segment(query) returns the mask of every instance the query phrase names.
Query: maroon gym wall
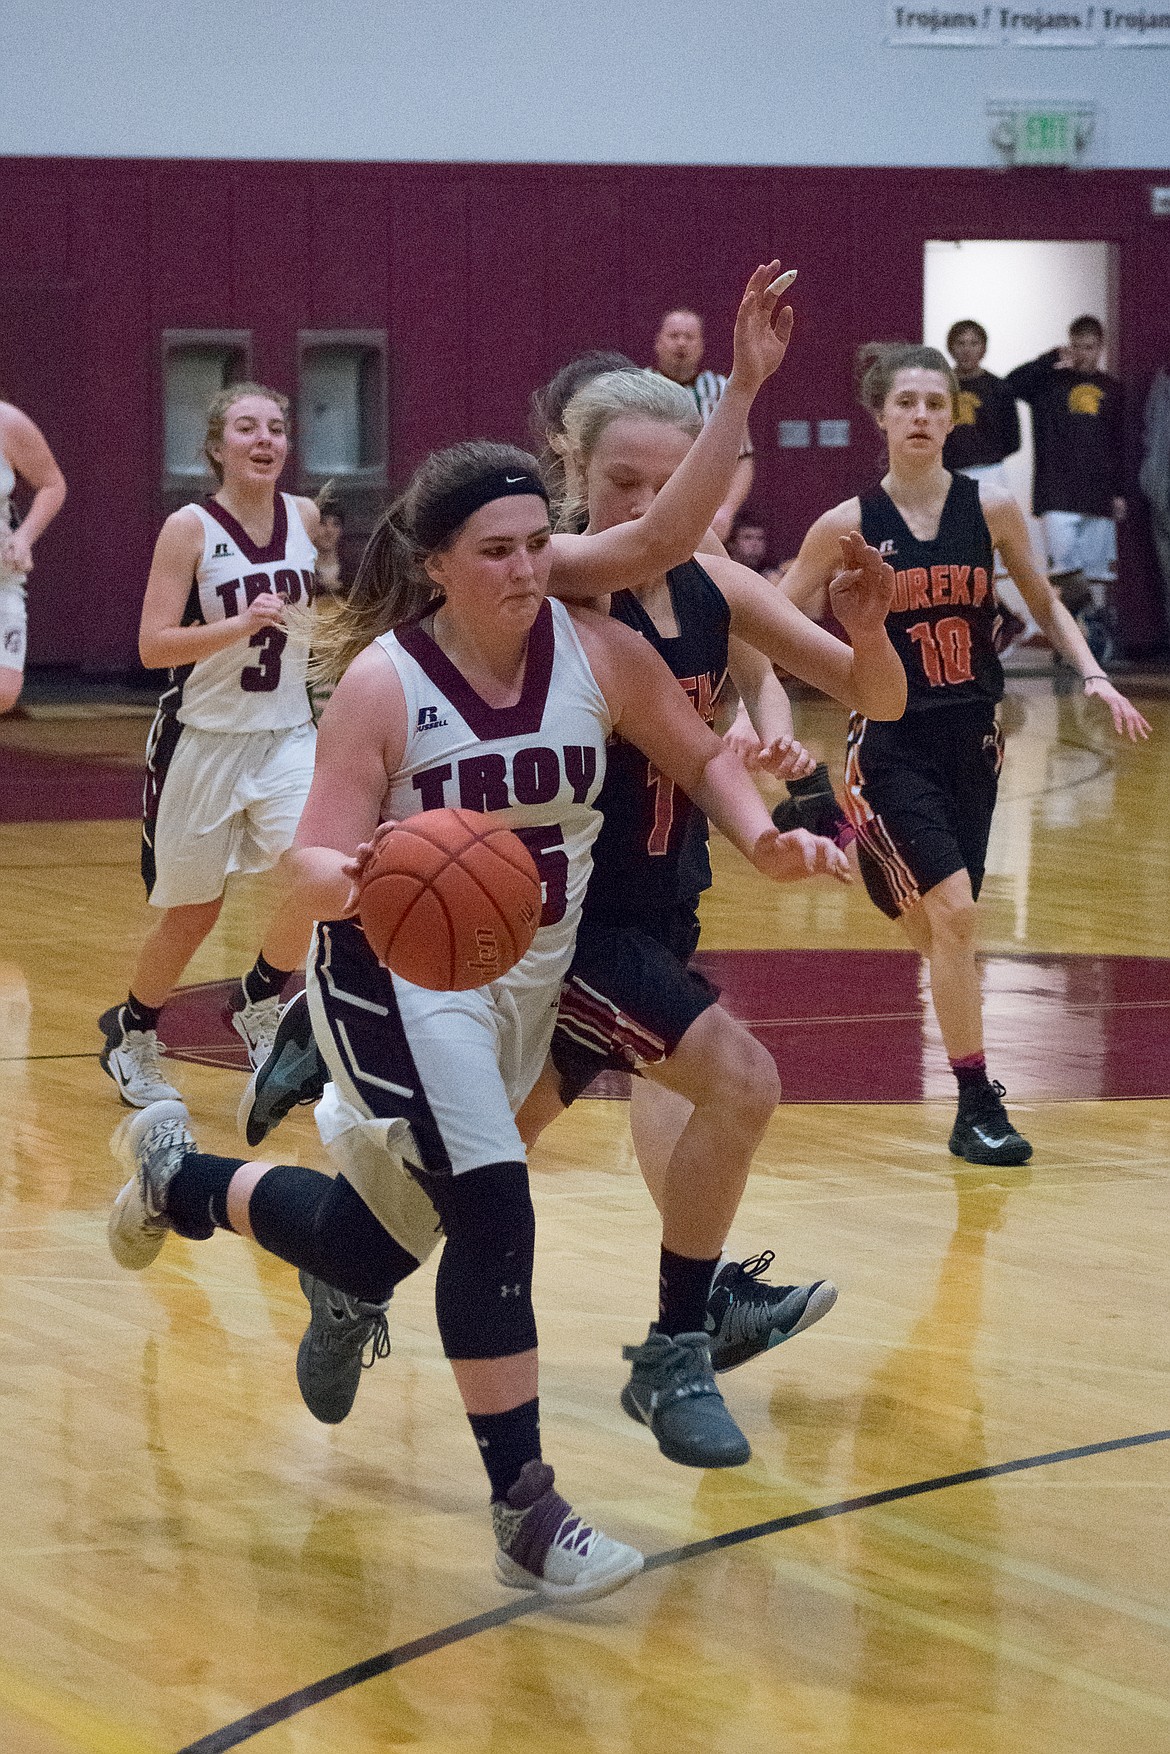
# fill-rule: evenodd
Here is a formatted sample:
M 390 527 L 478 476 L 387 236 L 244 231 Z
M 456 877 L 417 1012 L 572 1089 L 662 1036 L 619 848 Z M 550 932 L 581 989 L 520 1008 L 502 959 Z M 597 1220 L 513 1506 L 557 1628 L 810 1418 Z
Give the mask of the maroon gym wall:
M 1151 649 L 1164 629 L 1137 482 L 1141 405 L 1154 368 L 1170 362 L 1170 220 L 1150 217 L 1148 187 L 1170 173 L 799 168 L 765 169 L 136 161 L 64 159 L 0 159 L 0 388 L 42 423 L 70 479 L 69 503 L 40 546 L 32 609 L 32 663 L 74 665 L 90 673 L 127 671 L 135 662 L 137 618 L 154 538 L 161 519 L 160 333 L 167 328 L 250 328 L 256 376 L 292 390 L 298 328 L 386 329 L 390 346 L 392 479 L 400 479 L 427 448 L 473 434 L 523 438 L 527 392 L 584 346 L 615 346 L 646 359 L 660 311 L 682 301 L 706 314 L 710 364 L 726 367 L 736 298 L 748 270 L 770 251 L 799 266 L 797 335 L 781 376 L 762 393 L 753 424 L 759 465 L 753 502 L 770 525 L 776 551 L 792 552 L 812 516 L 872 477 L 878 446 L 852 396 L 852 352 L 864 339 L 921 335 L 923 244 L 929 238 L 1103 239 L 1117 244 L 1120 369 L 1130 388 L 1130 496 L 1137 515 L 1123 531 L 1120 606 L 1129 647 Z M 843 450 L 778 451 L 775 424 L 783 417 L 853 419 L 853 445 Z

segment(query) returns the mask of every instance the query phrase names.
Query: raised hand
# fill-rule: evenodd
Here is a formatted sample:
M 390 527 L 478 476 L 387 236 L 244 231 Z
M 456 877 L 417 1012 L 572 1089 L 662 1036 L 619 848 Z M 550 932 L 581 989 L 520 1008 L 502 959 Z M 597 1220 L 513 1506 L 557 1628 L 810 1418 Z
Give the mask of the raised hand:
M 778 307 L 780 297 L 795 277 L 795 270 L 782 271 L 780 260 L 775 260 L 757 268 L 749 280 L 736 318 L 731 383 L 752 396 L 782 362 L 792 332 L 794 319 L 791 306 Z
M 1151 734 L 1151 727 L 1144 717 L 1107 678 L 1095 676 L 1087 680 L 1084 685 L 1086 695 L 1103 701 L 1112 716 L 1114 728 L 1118 735 L 1126 736 L 1135 743 L 1140 736 L 1144 741 Z
M 760 836 L 753 850 L 752 861 L 757 870 L 775 881 L 798 881 L 819 874 L 827 874 L 846 884 L 853 882 L 847 856 L 832 841 L 799 828 L 783 834 L 774 829 Z
M 882 629 L 893 602 L 895 586 L 895 571 L 864 539 L 859 531 L 851 531 L 840 538 L 843 570 L 834 577 L 829 586 L 830 603 L 834 614 L 844 629 L 852 635 L 874 634 Z

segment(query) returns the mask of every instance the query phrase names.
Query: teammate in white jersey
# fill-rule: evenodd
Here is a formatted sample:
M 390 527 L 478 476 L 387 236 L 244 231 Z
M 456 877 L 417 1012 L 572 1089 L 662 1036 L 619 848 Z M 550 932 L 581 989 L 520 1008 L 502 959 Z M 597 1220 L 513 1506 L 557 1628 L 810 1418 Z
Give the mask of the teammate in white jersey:
M 545 600 L 553 559 L 580 582 L 616 581 L 655 553 L 666 564 L 693 551 L 727 487 L 752 395 L 782 358 L 788 326 L 773 334 L 768 286 L 778 264 L 752 278 L 737 334 L 735 390 L 645 518 L 589 537 L 551 537 L 546 493 L 532 458 L 507 446 L 469 443 L 428 459 L 374 537 L 341 617 L 360 646 L 323 716 L 315 781 L 287 867 L 296 891 L 321 920 L 311 961 L 312 1004 L 335 1087 L 332 1100 L 370 1133 L 368 1152 L 332 1180 L 304 1167 L 227 1160 L 198 1152 L 181 1103 L 161 1103 L 122 1126 L 115 1150 L 133 1174 L 111 1214 L 110 1245 L 123 1266 L 147 1266 L 172 1228 L 194 1240 L 231 1227 L 299 1267 L 314 1315 L 297 1360 L 302 1392 L 319 1418 L 336 1421 L 352 1403 L 366 1340 L 383 1349 L 387 1295 L 436 1242 L 436 1215 L 447 1237 L 436 1280 L 437 1321 L 491 1485 L 498 1576 L 510 1586 L 581 1599 L 614 1589 L 641 1568 L 641 1555 L 582 1524 L 556 1492 L 540 1453 L 535 1322 L 530 1298 L 535 1227 L 523 1149 L 513 1116 L 544 1063 L 586 880 L 607 737 L 620 732 L 699 803 L 757 868 L 780 879 L 834 867 L 841 854 L 800 831 L 781 838 L 739 760 L 701 721 L 650 644 L 615 622 Z M 459 800 L 533 833 L 543 857 L 545 913 L 533 947 L 506 978 L 469 994 L 425 992 L 380 967 L 353 920 L 355 885 L 389 817 Z M 706 1371 L 685 1392 L 699 1419 L 731 1423 L 706 1360 Z M 431 1217 L 421 1232 L 399 1194 L 409 1177 L 425 1189 Z
M 238 384 L 220 393 L 210 406 L 204 454 L 220 485 L 205 503 L 187 505 L 168 517 L 158 540 L 143 605 L 139 645 L 146 666 L 170 668 L 148 743 L 142 842 L 142 872 L 151 906 L 164 911 L 139 953 L 126 1001 L 105 1011 L 99 1023 L 107 1038 L 100 1060 L 126 1102 L 136 1107 L 179 1096 L 160 1071 L 158 1015 L 186 966 L 219 917 L 227 876 L 269 870 L 290 845 L 311 783 L 315 740 L 306 682 L 307 647 L 290 639 L 283 625 L 286 605 L 312 601 L 318 511 L 312 501 L 276 492 L 288 448 L 288 401 L 283 395 L 256 384 Z M 242 980 L 230 1017 L 256 1064 L 266 1057 L 277 1022 L 281 988 L 306 955 L 309 928 L 300 910 L 285 904 L 272 917 L 255 963 Z
M 27 642 L 26 580 L 33 567 L 32 546 L 62 506 L 66 495 L 66 482 L 44 436 L 32 420 L 14 405 L 0 400 L 0 715 L 15 707 L 23 684 Z M 33 489 L 34 497 L 24 518 L 15 527 L 11 496 L 18 476 Z

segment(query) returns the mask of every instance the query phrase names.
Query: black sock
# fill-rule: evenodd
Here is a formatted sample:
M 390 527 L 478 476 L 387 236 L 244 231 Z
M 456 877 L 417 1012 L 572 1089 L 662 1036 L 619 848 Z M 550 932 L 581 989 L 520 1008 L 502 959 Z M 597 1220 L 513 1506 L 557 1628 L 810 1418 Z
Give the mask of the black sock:
M 832 784 L 827 765 L 822 762 L 817 764 L 813 772 L 805 778 L 786 781 L 787 789 L 790 796 L 797 799 L 810 799 L 833 795 Z
M 468 1418 L 490 1480 L 493 1502 L 503 1500 L 518 1478 L 527 1460 L 541 1459 L 538 1398 L 506 1411 L 494 1414 L 469 1414 Z
M 669 1337 L 684 1333 L 704 1332 L 710 1288 L 720 1258 L 697 1260 L 675 1254 L 663 1247 L 660 1258 L 660 1297 L 658 1330 Z
M 156 1030 L 162 1007 L 151 1007 L 138 1000 L 131 990 L 123 1006 L 123 1029 L 143 1032 Z
M 963 1059 L 951 1062 L 951 1068 L 958 1085 L 960 1108 L 966 1105 L 990 1087 L 984 1055 L 972 1055 Z
M 187 1155 L 167 1187 L 165 1203 L 167 1217 L 178 1234 L 194 1240 L 207 1240 L 217 1228 L 229 1229 L 226 1204 L 227 1190 L 232 1178 L 245 1160 L 219 1157 L 195 1151 Z
M 257 957 L 252 969 L 242 978 L 241 986 L 246 1002 L 255 1004 L 270 998 L 279 996 L 292 971 L 279 970 L 269 963 L 261 952 Z

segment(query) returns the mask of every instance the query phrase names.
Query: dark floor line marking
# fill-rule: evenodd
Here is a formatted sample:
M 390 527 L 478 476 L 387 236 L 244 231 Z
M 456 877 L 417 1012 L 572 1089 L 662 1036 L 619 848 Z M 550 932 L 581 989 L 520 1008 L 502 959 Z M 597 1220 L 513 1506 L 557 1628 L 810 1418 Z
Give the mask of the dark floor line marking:
M 98 1058 L 99 1049 L 88 1052 L 66 1052 L 50 1054 L 0 1055 L 0 1063 L 26 1063 L 50 1061 L 92 1059 Z
M 178 1754 L 224 1754 L 263 1731 L 364 1682 L 484 1632 L 551 1606 L 542 1597 L 531 1596 L 451 1625 L 353 1665 L 287 1695 L 180 1749 Z M 747 1526 L 652 1555 L 646 1561 L 647 1572 L 679 1564 L 798 1527 L 930 1493 L 1063 1462 L 1170 1440 L 1170 1428 L 1041 1454 L 894 1487 Z

